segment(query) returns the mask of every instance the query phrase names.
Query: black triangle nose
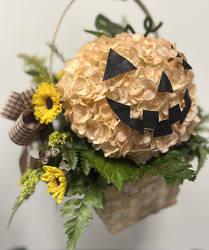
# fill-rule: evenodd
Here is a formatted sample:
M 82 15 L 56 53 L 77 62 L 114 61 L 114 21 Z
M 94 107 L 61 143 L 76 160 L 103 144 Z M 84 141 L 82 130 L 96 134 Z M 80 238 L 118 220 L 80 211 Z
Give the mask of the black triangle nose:
M 165 73 L 164 71 L 163 71 L 160 82 L 158 89 L 158 92 L 168 92 L 173 93 L 173 91 L 171 83 L 169 79 Z

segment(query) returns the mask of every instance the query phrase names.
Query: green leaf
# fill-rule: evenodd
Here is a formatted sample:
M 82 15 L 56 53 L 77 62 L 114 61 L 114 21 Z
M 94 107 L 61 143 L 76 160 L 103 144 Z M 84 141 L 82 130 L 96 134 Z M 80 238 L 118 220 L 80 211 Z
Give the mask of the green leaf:
M 83 30 L 88 33 L 99 37 L 103 35 L 110 36 L 110 34 L 105 32 L 106 31 L 100 31 L 102 32 L 89 30 Z
M 84 182 L 83 178 L 75 178 L 77 177 L 76 175 L 74 179 L 69 179 L 69 185 L 67 190 L 65 196 L 70 197 L 71 197 L 77 194 L 81 195 L 84 194 Z
M 88 176 L 91 170 L 91 166 L 88 161 L 88 160 L 82 153 L 81 151 L 81 165 L 83 172 L 86 176 Z
M 197 171 L 198 173 L 203 166 L 207 158 L 207 156 L 209 153 L 209 149 L 207 149 L 203 147 L 199 146 L 199 154 L 198 163 L 198 167 Z
M 174 150 L 170 150 L 167 154 L 162 154 L 156 158 L 153 158 L 146 163 L 148 164 L 140 164 L 131 181 L 135 181 L 140 178 L 146 173 L 149 173 L 154 176 L 160 175 L 164 176 L 164 178 L 167 184 L 175 185 L 176 181 L 183 185 L 183 181 L 186 179 L 190 181 L 194 181 L 196 177 L 196 175 L 195 171 L 191 169 L 192 165 L 189 163 L 185 161 L 185 159 L 184 154 L 181 153 Z
M 75 150 L 69 150 L 65 152 L 65 156 L 69 165 L 73 171 L 74 170 L 75 170 L 77 166 L 78 162 L 78 160 L 77 151 Z
M 93 219 L 92 211 L 91 210 L 88 206 L 89 205 L 87 205 L 83 203 L 80 208 L 80 210 L 86 218 L 91 219 Z
M 63 212 L 67 210 L 69 210 L 80 205 L 82 201 L 82 199 L 74 198 L 71 199 L 67 201 L 62 205 L 61 210 Z
M 89 226 L 89 222 L 88 219 L 92 219 L 93 218 L 92 213 L 90 209 L 84 202 L 85 197 L 81 199 L 74 198 L 65 202 L 62 206 L 61 209 L 62 215 L 61 213 L 62 218 L 64 213 L 64 217 L 74 217 L 65 222 L 63 226 L 68 229 L 65 232 L 67 235 L 68 240 L 67 245 L 67 249 L 72 250 L 74 250 L 76 246 L 77 242 L 80 237 L 80 234 L 83 233 L 83 229 L 82 225 L 86 226 L 87 227 Z
M 75 250 L 76 245 L 79 238 L 80 238 L 80 234 L 83 233 L 83 229 L 81 225 L 78 222 L 75 226 L 75 227 L 72 233 L 68 235 L 67 250 Z
M 67 228 L 71 228 L 71 227 L 75 226 L 76 222 L 77 222 L 77 218 L 72 218 L 74 219 L 71 219 L 64 223 L 63 227 Z
M 78 217 L 78 220 L 86 227 L 90 226 L 89 225 L 88 219 L 87 218 L 84 214 L 80 213 Z
M 109 37 L 113 37 L 118 34 L 125 32 L 127 32 L 129 29 L 132 33 L 136 33 L 135 32 L 131 25 L 127 24 L 124 28 L 123 26 L 110 21 L 108 18 L 103 15 L 99 14 L 96 19 L 95 24 L 96 27 L 98 31 L 85 30 L 85 32 L 95 35 L 99 37 L 103 35 L 105 35 Z
M 61 215 L 61 217 L 65 217 L 64 218 L 73 216 L 77 215 L 77 214 L 79 211 L 79 209 L 74 209 L 76 208 L 70 210 L 64 211 Z
M 106 204 L 106 201 L 103 193 L 100 191 L 96 189 L 92 189 L 90 194 L 86 195 L 85 200 L 85 201 L 93 207 L 99 209 L 104 209 Z
M 77 223 L 76 224 L 73 226 L 68 228 L 65 232 L 65 234 L 70 235 L 74 233 L 75 229 Z M 76 217 L 76 223 L 77 221 L 77 219 Z
M 55 53 L 57 57 L 61 59 L 61 61 L 65 63 L 65 60 L 62 54 L 60 53 L 55 45 L 56 44 L 53 44 L 48 42 L 47 44 L 49 47 L 53 52 L 54 53 Z
M 75 135 L 72 137 L 72 141 L 66 141 L 66 145 L 68 149 L 83 150 L 88 150 L 89 148 L 88 144 L 85 138 L 79 138 L 79 137 Z M 69 127 L 69 124 L 68 125 Z
M 25 73 L 32 76 L 39 77 L 39 72 L 33 69 L 28 69 L 30 70 L 25 71 Z
M 124 27 L 122 27 L 122 26 L 112 22 L 106 17 L 103 15 L 99 14 L 96 19 L 95 24 L 95 25 L 99 32 L 100 31 L 104 31 L 105 33 L 109 34 L 110 37 L 114 37 L 116 34 L 123 33 L 124 31 Z
M 120 192 L 121 190 L 123 181 L 131 178 L 136 170 L 136 164 L 133 162 L 127 159 L 121 158 L 105 158 L 102 153 L 94 150 L 88 150 L 90 151 L 85 151 L 82 153 L 88 160 L 92 167 L 96 168 L 101 175 L 110 183 L 114 184 L 117 188 Z

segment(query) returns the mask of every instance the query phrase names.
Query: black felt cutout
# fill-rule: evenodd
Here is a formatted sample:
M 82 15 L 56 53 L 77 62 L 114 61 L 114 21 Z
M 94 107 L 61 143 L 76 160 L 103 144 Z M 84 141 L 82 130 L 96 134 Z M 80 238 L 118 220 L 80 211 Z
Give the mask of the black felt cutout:
M 128 126 L 134 130 L 142 134 L 143 136 L 144 134 L 144 129 L 143 120 L 138 119 L 130 118 L 130 122 Z
M 155 111 L 143 110 L 143 120 L 139 119 L 131 118 L 131 107 L 128 105 L 122 104 L 115 101 L 111 99 L 106 97 L 108 103 L 111 108 L 116 116 L 124 123 L 130 128 L 138 132 L 143 135 L 144 135 L 144 129 L 150 129 L 154 130 L 153 137 L 159 137 L 169 135 L 173 133 L 173 131 L 171 125 L 179 121 L 181 125 L 182 124 L 186 117 L 191 107 L 191 97 L 190 99 L 188 88 L 185 92 L 185 93 L 183 98 L 186 104 L 185 108 L 181 111 L 179 104 L 176 105 L 170 108 L 169 109 L 169 119 L 165 120 L 163 120 L 159 122 L 159 115 L 158 111 Z
M 130 106 L 123 104 L 117 102 L 112 100 L 112 99 L 106 97 L 108 103 L 113 111 L 117 117 L 129 127 L 135 130 L 143 135 L 144 135 L 144 130 L 143 121 L 139 119 L 137 119 L 131 118 Z
M 107 100 L 109 105 L 115 114 L 119 119 L 125 123 L 127 123 L 129 121 L 130 117 L 130 106 L 123 104 L 122 104 L 111 99 L 106 97 Z
M 168 92 L 173 93 L 173 91 L 171 83 L 169 79 L 165 73 L 164 71 L 163 71 L 160 82 L 158 89 L 158 92 Z
M 186 105 L 184 109 L 182 110 L 181 115 L 180 123 L 181 125 L 184 121 L 191 107 L 191 98 L 190 98 L 188 89 L 186 89 L 183 99 L 185 100 Z
M 182 58 L 183 62 L 182 63 L 183 68 L 186 69 L 192 69 L 192 67 L 181 57 L 178 53 L 177 57 Z
M 183 62 L 182 65 L 184 68 L 185 69 L 192 69 L 192 68 L 183 58 Z
M 129 72 L 129 71 L 136 70 L 136 67 L 125 58 L 120 55 L 110 48 L 106 67 L 103 79 L 103 81 L 107 80 L 119 75 Z
M 158 111 L 153 111 L 143 110 L 143 116 L 144 128 L 151 129 L 157 129 L 158 124 L 159 122 L 159 118 Z
M 158 127 L 155 131 L 154 129 L 154 132 L 153 137 L 159 137 L 169 135 L 173 133 L 172 126 L 171 128 L 170 121 L 168 120 L 163 120 L 159 122 Z
M 170 124 L 173 124 L 180 120 L 181 116 L 181 110 L 179 104 L 175 105 L 174 107 L 170 108 L 169 109 L 169 118 Z

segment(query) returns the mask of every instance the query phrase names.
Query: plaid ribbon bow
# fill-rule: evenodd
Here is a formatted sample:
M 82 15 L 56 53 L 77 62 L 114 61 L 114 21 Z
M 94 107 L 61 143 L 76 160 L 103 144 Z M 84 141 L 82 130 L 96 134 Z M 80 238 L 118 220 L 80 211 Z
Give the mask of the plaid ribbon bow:
M 53 131 L 52 125 L 44 125 L 40 124 L 40 122 L 35 119 L 34 114 L 33 106 L 31 103 L 32 98 L 37 88 L 38 87 L 32 87 L 25 90 L 20 93 L 14 92 L 11 93 L 4 107 L 0 114 L 1 117 L 11 120 L 15 121 L 14 125 L 13 125 L 9 131 L 9 136 L 12 141 L 16 144 L 24 146 L 20 158 L 20 164 L 21 172 L 23 173 L 27 165 L 33 169 L 36 168 L 41 167 L 42 163 L 42 159 L 40 158 L 36 159 L 29 155 L 28 151 L 28 147 L 35 139 L 39 139 L 42 141 L 47 140 L 50 133 L 54 132 Z

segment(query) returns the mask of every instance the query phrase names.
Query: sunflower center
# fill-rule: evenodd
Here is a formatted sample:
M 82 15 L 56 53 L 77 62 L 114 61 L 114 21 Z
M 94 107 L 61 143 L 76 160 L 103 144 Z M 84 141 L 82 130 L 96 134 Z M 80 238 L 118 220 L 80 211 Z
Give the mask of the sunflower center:
M 58 186 L 62 183 L 61 182 L 60 183 L 59 178 L 57 178 L 55 179 Z
M 52 109 L 53 105 L 53 102 L 51 98 L 47 98 L 46 102 L 46 106 L 48 109 Z

